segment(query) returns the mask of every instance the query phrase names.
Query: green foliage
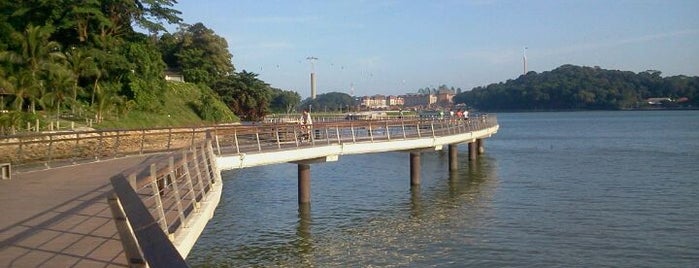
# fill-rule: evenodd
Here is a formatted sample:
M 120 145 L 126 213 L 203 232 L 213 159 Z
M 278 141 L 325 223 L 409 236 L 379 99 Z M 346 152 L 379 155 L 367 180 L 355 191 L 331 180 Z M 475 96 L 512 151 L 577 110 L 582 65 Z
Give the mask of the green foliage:
M 180 31 L 174 34 L 165 34 L 161 37 L 158 45 L 163 53 L 163 58 L 170 68 L 181 70 L 185 77 L 185 81 L 196 83 L 203 83 L 210 86 L 217 81 L 229 75 L 233 74 L 234 68 L 231 60 L 232 56 L 228 49 L 227 41 L 223 38 L 215 34 L 213 30 L 207 28 L 201 23 L 197 23 L 180 30 Z
M 164 72 L 165 65 L 162 60 L 160 54 L 154 46 L 142 43 L 131 43 L 126 50 L 126 57 L 132 59 L 131 66 L 131 73 L 127 76 L 129 81 L 127 93 L 137 104 L 137 108 L 144 111 L 153 112 L 161 110 L 163 103 L 163 95 L 165 91 L 165 84 L 162 76 Z
M 642 100 L 654 97 L 669 97 L 675 99 L 685 97 L 690 100 L 690 104 L 699 105 L 699 77 L 677 76 L 662 78 L 659 71 L 647 71 L 636 74 L 628 71 L 607 70 L 596 67 L 583 67 L 571 65 L 564 65 L 556 69 L 538 74 L 534 72 L 530 72 L 514 80 L 493 84 L 457 94 L 454 98 L 454 103 L 465 103 L 472 107 L 483 110 L 557 110 L 580 109 L 623 109 L 638 108 L 642 106 Z
M 290 113 L 294 111 L 299 105 L 301 101 L 300 95 L 296 92 L 292 91 L 288 91 L 275 88 L 271 88 L 271 99 L 269 107 L 270 111 L 276 113 Z
M 72 1 L 50 0 L 27 0 L 23 1 L 0 1 L 0 109 L 11 111 L 2 115 L 4 124 L 15 126 L 25 123 L 21 119 L 27 113 L 49 116 L 56 120 L 93 121 L 100 127 L 147 127 L 210 122 L 233 122 L 238 120 L 229 107 L 248 120 L 258 120 L 270 110 L 289 111 L 298 106 L 301 97 L 296 93 L 272 88 L 253 73 L 245 72 L 235 74 L 227 41 L 200 23 L 192 25 L 181 24 L 180 12 L 173 9 L 176 0 L 90 0 Z M 166 67 L 181 71 L 187 81 L 206 85 L 199 87 L 189 84 L 164 83 L 164 72 Z M 157 35 L 165 29 L 162 23 L 179 23 L 180 29 L 177 33 Z M 149 36 L 134 31 L 135 26 L 148 30 Z
M 321 94 L 317 96 L 315 100 L 309 98 L 303 101 L 300 106 L 303 110 L 311 106 L 311 111 L 341 111 L 350 107 L 354 106 L 355 101 L 351 96 L 345 93 L 337 92 L 331 92 L 329 93 Z
M 197 113 L 203 120 L 216 123 L 223 123 L 237 121 L 234 115 L 226 105 L 222 103 L 217 95 L 209 90 L 202 89 L 201 97 L 196 108 Z
M 198 126 L 215 123 L 229 123 L 238 122 L 239 120 L 215 95 L 211 89 L 190 83 L 167 82 L 161 111 L 155 113 L 138 110 L 134 110 L 117 120 L 106 120 L 95 127 L 102 128 L 145 128 L 160 127 L 183 126 Z M 203 103 L 204 99 L 209 103 Z
M 246 120 L 255 121 L 259 120 L 268 113 L 271 91 L 270 86 L 261 80 L 257 79 L 257 74 L 243 70 L 242 72 L 227 76 L 214 84 L 213 89 L 220 95 L 223 102 L 236 114 Z
M 37 114 L 27 113 L 22 112 L 18 111 L 12 111 L 5 113 L 0 113 L 0 134 L 5 133 L 11 133 L 19 130 L 24 128 L 28 124 L 34 126 L 37 120 L 41 119 L 41 116 Z

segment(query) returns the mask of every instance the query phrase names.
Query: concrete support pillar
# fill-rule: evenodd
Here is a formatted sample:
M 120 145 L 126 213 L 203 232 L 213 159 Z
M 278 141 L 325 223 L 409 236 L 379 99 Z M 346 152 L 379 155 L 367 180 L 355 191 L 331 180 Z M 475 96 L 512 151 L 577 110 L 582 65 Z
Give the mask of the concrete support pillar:
M 298 204 L 305 204 L 310 203 L 310 194 L 311 188 L 310 181 L 311 177 L 310 170 L 310 164 L 298 164 Z
M 470 142 L 469 144 L 468 142 L 469 160 L 473 161 L 476 160 L 477 154 L 477 146 L 476 142 Z
M 415 186 L 420 184 L 420 152 L 410 152 L 410 168 L 411 182 L 411 186 Z
M 458 158 L 457 160 L 458 152 L 458 145 L 456 144 L 449 144 L 448 148 L 449 154 L 449 170 L 452 171 L 458 170 Z
M 483 139 L 477 139 L 476 141 L 478 149 L 478 154 L 483 154 L 485 150 L 484 151 L 484 146 L 485 140 Z

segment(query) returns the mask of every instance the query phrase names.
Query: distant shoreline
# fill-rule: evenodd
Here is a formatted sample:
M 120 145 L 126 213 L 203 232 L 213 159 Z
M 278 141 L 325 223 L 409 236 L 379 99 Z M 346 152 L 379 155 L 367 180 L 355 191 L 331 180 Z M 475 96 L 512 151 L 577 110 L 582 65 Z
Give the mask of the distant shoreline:
M 620 109 L 529 109 L 525 110 L 521 109 L 514 109 L 510 110 L 506 109 L 500 110 L 473 110 L 470 112 L 481 113 L 514 113 L 537 112 L 572 112 L 595 111 L 680 111 L 695 110 L 699 110 L 699 107 L 678 107 L 676 108 L 642 108 Z

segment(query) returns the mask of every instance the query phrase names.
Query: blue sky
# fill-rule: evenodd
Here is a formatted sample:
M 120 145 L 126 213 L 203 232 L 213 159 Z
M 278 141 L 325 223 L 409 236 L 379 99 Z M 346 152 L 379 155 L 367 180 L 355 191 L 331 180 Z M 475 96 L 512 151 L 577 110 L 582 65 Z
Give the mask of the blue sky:
M 699 0 L 602 0 L 513 1 L 497 0 L 392 1 L 388 0 L 324 1 L 209 0 L 205 1 L 180 0 L 175 8 L 181 11 L 185 23 L 201 22 L 227 40 L 237 71 L 245 70 L 260 74 L 259 78 L 278 88 L 297 91 L 304 98 L 310 95 L 309 74 L 312 68 L 308 56 L 319 58 L 314 64 L 318 93 L 354 91 L 354 95 L 395 94 L 414 92 L 423 87 L 436 87 L 443 84 L 469 90 L 474 87 L 516 78 L 523 73 L 522 58 L 526 48 L 528 70 L 539 72 L 548 71 L 564 64 L 570 64 L 631 71 L 660 70 L 664 76 L 683 74 L 693 76 L 699 75 Z

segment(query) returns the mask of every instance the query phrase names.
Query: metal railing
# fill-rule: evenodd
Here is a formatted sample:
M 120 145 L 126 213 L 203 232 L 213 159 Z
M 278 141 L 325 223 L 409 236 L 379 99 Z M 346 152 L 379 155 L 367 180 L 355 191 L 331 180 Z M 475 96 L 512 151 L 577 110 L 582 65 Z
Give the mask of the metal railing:
M 205 140 L 208 133 L 214 140 L 216 154 L 257 152 L 265 150 L 284 149 L 321 144 L 390 140 L 397 138 L 415 138 L 463 133 L 498 125 L 495 115 L 484 115 L 467 119 L 428 119 L 408 118 L 381 120 L 358 120 L 354 121 L 344 120 L 317 122 L 309 128 L 296 123 L 286 123 L 222 126 L 203 128 L 171 128 L 140 130 L 113 130 L 78 132 L 58 132 L 25 134 L 0 137 L 0 163 L 10 163 L 16 168 L 38 166 L 44 168 L 126 156 L 171 151 L 192 146 Z M 305 135 L 310 130 L 313 135 Z
M 312 146 L 348 143 L 389 141 L 397 139 L 403 139 L 435 137 L 460 134 L 489 128 L 497 125 L 497 118 L 493 115 L 483 115 L 466 119 L 449 118 L 445 119 L 405 119 L 354 121 L 333 121 L 314 123 L 311 127 L 293 123 L 259 124 L 261 125 L 220 127 L 210 129 L 215 153 L 219 155 L 261 152 L 265 151 L 286 150 Z
M 311 126 L 304 126 L 297 123 L 283 123 L 221 126 L 202 128 L 170 128 L 139 130 L 112 130 L 77 132 L 58 132 L 15 135 L 0 137 L 0 163 L 11 164 L 15 170 L 34 168 L 45 168 L 127 156 L 171 151 L 190 147 L 211 137 L 217 154 L 246 153 L 295 148 L 336 143 L 374 142 L 387 140 L 443 136 L 479 130 L 497 125 L 497 118 L 493 115 L 483 115 L 466 119 L 449 118 L 445 119 L 399 118 L 383 120 L 341 120 L 317 122 Z
M 497 126 L 497 118 L 488 114 L 468 119 L 404 119 L 355 121 L 347 120 L 319 122 L 309 126 L 289 123 L 225 126 L 206 128 L 176 128 L 132 131 L 124 130 L 98 131 L 74 133 L 53 133 L 11 136 L 0 139 L 0 162 L 10 162 L 14 164 L 41 163 L 48 166 L 62 162 L 74 162 L 86 159 L 99 159 L 138 154 L 170 151 L 147 163 L 110 179 L 115 193 L 108 199 L 130 267 L 186 267 L 184 260 L 172 243 L 198 214 L 202 203 L 221 180 L 215 155 L 254 153 L 347 143 L 368 143 L 417 138 L 434 138 L 471 132 Z
M 207 128 L 160 128 L 162 129 L 134 130 L 110 130 L 77 132 L 69 131 L 61 132 L 27 133 L 0 137 L 0 163 L 10 163 L 16 167 L 43 167 L 47 168 L 84 162 L 127 156 L 170 151 L 190 147 L 205 140 Z
M 214 186 L 221 183 L 220 174 L 215 165 L 215 158 L 210 141 L 199 146 L 166 155 L 158 161 L 138 167 L 132 173 L 116 175 L 110 179 L 114 190 L 112 195 L 108 200 L 130 267 L 187 267 L 184 259 L 172 243 L 189 225 L 197 217 L 203 217 L 199 212 L 202 202 L 206 202 Z

